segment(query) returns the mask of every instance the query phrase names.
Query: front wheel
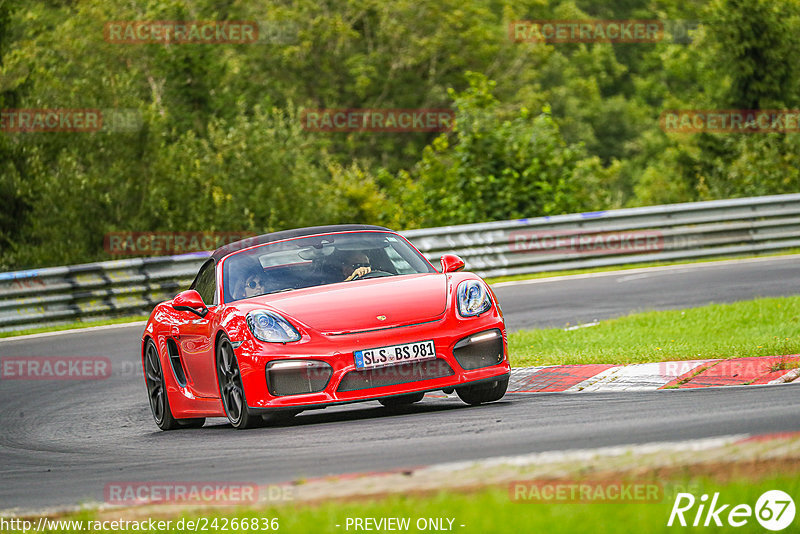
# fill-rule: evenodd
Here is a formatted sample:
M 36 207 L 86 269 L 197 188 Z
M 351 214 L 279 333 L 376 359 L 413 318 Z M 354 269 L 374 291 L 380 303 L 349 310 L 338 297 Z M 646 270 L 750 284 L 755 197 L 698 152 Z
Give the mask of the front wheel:
M 489 381 L 473 385 L 457 387 L 456 392 L 463 402 L 472 405 L 478 405 L 484 403 L 493 402 L 502 398 L 506 393 L 509 381 L 507 376 L 493 381 Z
M 248 410 L 239 368 L 231 343 L 227 337 L 223 336 L 218 343 L 216 354 L 217 371 L 221 397 L 226 414 L 232 426 L 237 429 L 243 429 L 255 427 L 262 422 L 261 418 L 251 414 Z

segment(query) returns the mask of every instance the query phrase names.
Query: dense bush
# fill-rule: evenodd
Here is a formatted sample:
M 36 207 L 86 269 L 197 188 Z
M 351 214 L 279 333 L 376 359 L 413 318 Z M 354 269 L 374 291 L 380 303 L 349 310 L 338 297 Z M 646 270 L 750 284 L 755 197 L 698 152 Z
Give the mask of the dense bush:
M 637 205 L 790 192 L 800 190 L 800 142 L 797 134 L 683 134 L 662 132 L 658 117 L 663 109 L 798 109 L 799 105 L 800 9 L 794 0 L 715 0 L 689 3 L 673 0 L 602 2 L 595 0 L 400 0 L 318 1 L 172 0 L 135 3 L 116 0 L 7 0 L 0 2 L 0 108 L 92 108 L 133 111 L 138 121 L 126 131 L 83 133 L 2 133 L 0 139 L 0 270 L 107 259 L 102 236 L 110 231 L 269 231 L 305 225 L 350 222 L 377 223 L 399 228 L 454 224 Z M 702 21 L 689 42 L 561 44 L 512 42 L 507 30 L 514 20 L 589 18 Z M 126 20 L 254 20 L 273 33 L 256 44 L 114 44 L 103 39 L 105 23 Z M 457 115 L 454 130 L 440 133 L 330 133 L 303 130 L 300 118 L 306 108 L 452 108 Z

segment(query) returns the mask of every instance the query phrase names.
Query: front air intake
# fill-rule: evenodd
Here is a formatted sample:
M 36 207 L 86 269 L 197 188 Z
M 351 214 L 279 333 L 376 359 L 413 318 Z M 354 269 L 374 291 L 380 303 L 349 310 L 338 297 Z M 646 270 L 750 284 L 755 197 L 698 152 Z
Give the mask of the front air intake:
M 502 362 L 504 353 L 504 349 L 503 336 L 499 329 L 493 329 L 469 336 L 458 341 L 454 347 L 453 354 L 459 365 L 465 370 L 472 370 L 496 365 Z
M 440 358 L 421 362 L 413 362 L 372 369 L 351 371 L 345 375 L 338 388 L 340 392 L 360 390 L 420 381 L 451 376 L 455 373 L 448 363 Z
M 308 360 L 282 360 L 270 362 L 267 366 L 266 371 L 267 388 L 272 396 L 281 396 L 316 393 L 325 389 L 332 375 L 332 369 L 330 365 L 322 361 Z

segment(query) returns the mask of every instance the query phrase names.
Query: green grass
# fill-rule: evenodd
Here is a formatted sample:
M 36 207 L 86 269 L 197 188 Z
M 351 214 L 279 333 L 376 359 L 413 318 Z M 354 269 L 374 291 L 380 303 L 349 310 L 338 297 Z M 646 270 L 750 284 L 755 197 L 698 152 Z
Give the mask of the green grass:
M 776 372 L 777 371 L 786 371 L 795 369 L 800 368 L 800 360 L 787 360 L 782 359 L 776 363 L 771 366 L 770 371 Z
M 110 319 L 90 321 L 80 321 L 44 327 L 33 328 L 10 332 L 0 332 L 0 338 L 5 338 L 24 335 L 77 329 L 126 323 L 140 321 L 147 321 L 148 315 L 137 315 Z
M 215 518 L 218 528 L 233 518 L 277 519 L 277 532 L 289 534 L 339 534 L 358 531 L 346 527 L 348 518 L 410 518 L 410 528 L 399 532 L 420 532 L 415 523 L 421 518 L 453 518 L 453 532 L 466 534 L 477 533 L 503 533 L 518 534 L 544 532 L 555 534 L 593 533 L 598 534 L 681 532 L 719 532 L 719 528 L 666 527 L 676 493 L 686 488 L 698 498 L 694 507 L 683 515 L 690 525 L 694 519 L 701 495 L 719 493 L 718 505 L 730 504 L 720 517 L 724 524 L 723 531 L 730 529 L 745 533 L 766 532 L 752 515 L 745 526 L 733 529 L 725 524 L 727 514 L 734 505 L 746 504 L 754 508 L 759 496 L 768 490 L 779 489 L 797 498 L 800 493 L 800 477 L 792 473 L 762 477 L 758 480 L 739 478 L 723 483 L 707 478 L 675 477 L 668 481 L 651 478 L 628 480 L 634 482 L 662 483 L 665 497 L 661 501 L 648 503 L 615 502 L 597 503 L 533 502 L 512 500 L 508 485 L 485 488 L 469 493 L 446 491 L 430 495 L 410 495 L 360 499 L 356 501 L 331 501 L 315 505 L 288 506 L 244 511 L 230 515 L 211 510 L 200 515 L 186 515 L 184 521 L 199 518 L 211 525 Z M 73 519 L 92 520 L 95 512 L 84 512 L 68 517 Z M 49 530 L 46 532 L 73 532 L 69 530 Z M 172 528 L 171 532 L 189 531 L 184 525 L 183 531 Z M 207 531 L 236 531 L 231 528 Z M 172 518 L 173 526 L 180 519 Z M 793 532 L 791 525 L 785 532 Z
M 800 354 L 800 297 L 778 298 L 765 298 L 728 304 L 717 304 L 682 310 L 639 313 L 616 319 L 604 321 L 595 326 L 566 331 L 562 328 L 519 331 L 509 334 L 509 350 L 512 366 L 603 363 L 620 364 L 681 360 Z
M 504 282 L 517 281 L 583 274 L 606 272 L 665 266 L 682 265 L 701 263 L 709 263 L 742 259 L 762 258 L 800 254 L 800 249 L 796 248 L 779 252 L 766 254 L 752 255 L 739 255 L 723 257 L 660 262 L 633 263 L 629 264 L 608 266 L 592 268 L 542 272 L 538 273 L 488 278 L 484 279 L 490 284 L 494 284 Z

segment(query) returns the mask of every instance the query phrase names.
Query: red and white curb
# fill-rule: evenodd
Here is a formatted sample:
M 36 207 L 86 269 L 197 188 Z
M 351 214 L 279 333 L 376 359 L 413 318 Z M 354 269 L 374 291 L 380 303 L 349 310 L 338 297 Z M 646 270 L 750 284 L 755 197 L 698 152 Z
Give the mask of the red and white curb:
M 650 391 L 659 389 L 711 387 L 735 385 L 754 385 L 779 384 L 791 382 L 798 383 L 800 355 L 726 359 L 677 361 L 623 365 L 598 364 L 578 365 L 560 365 L 518 368 L 512 369 L 508 392 L 550 392 Z

